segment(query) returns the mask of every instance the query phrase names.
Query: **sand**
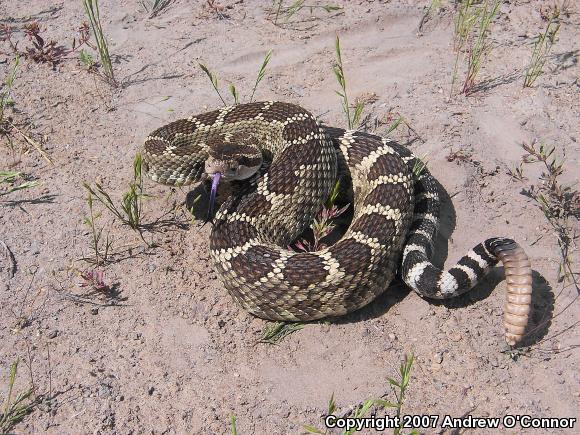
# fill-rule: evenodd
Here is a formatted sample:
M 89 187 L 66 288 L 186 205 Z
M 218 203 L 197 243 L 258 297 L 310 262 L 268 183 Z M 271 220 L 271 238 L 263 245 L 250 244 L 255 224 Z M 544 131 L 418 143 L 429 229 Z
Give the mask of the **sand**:
M 77 52 L 53 66 L 22 58 L 12 92 L 15 104 L 7 113 L 24 132 L 41 143 L 54 165 L 17 137 L 12 151 L 3 137 L 0 170 L 20 171 L 41 184 L 0 198 L 0 239 L 13 254 L 16 266 L 12 277 L 10 257 L 0 256 L 0 396 L 5 397 L 10 363 L 20 360 L 15 392 L 33 385 L 40 402 L 13 430 L 17 433 L 229 433 L 231 416 L 236 416 L 238 433 L 302 433 L 304 423 L 324 429 L 323 416 L 332 393 L 341 416 L 369 397 L 395 399 L 386 379 L 396 378 L 405 354 L 416 356 L 402 414 L 415 415 L 498 417 L 525 415 L 540 417 L 580 417 L 577 339 L 577 287 L 557 280 L 561 258 L 557 236 L 539 206 L 522 191 L 538 183 L 542 165 L 524 165 L 527 181 L 514 180 L 509 174 L 525 153 L 521 143 L 546 142 L 565 160 L 562 182 L 578 181 L 578 12 L 563 15 L 558 39 L 541 75 L 531 88 L 523 88 L 523 73 L 532 51 L 533 37 L 547 25 L 540 13 L 541 1 L 504 1 L 492 26 L 493 49 L 481 68 L 475 91 L 470 96 L 449 92 L 454 63 L 452 4 L 417 29 L 429 1 L 334 1 L 344 9 L 330 13 L 304 10 L 275 26 L 268 18 L 269 1 L 222 0 L 223 11 L 212 10 L 205 1 L 177 0 L 153 19 L 134 1 L 121 2 L 101 0 L 102 20 L 120 87 L 112 88 L 80 64 Z M 299 103 L 330 125 L 346 127 L 333 71 L 335 35 L 339 34 L 349 96 L 367 99 L 368 130 L 381 135 L 399 115 L 407 121 L 391 134 L 423 157 L 446 193 L 435 262 L 448 267 L 484 238 L 501 235 L 516 239 L 534 262 L 534 299 L 531 327 L 538 326 L 517 358 L 504 353 L 502 319 L 505 288 L 502 267 L 495 268 L 471 293 L 443 304 L 424 300 L 397 282 L 366 308 L 339 319 L 312 323 L 275 345 L 256 344 L 268 322 L 252 317 L 233 301 L 217 277 L 209 256 L 209 225 L 193 222 L 182 206 L 189 188 L 172 189 L 147 181 L 143 222 L 152 224 L 143 234 L 149 246 L 96 202 L 97 226 L 112 238 L 111 263 L 102 268 L 109 292 L 78 286 L 84 281 L 77 273 L 94 268 L 82 257 L 92 257 L 90 228 L 83 222 L 89 214 L 83 183 L 100 183 L 118 203 L 131 180 L 133 159 L 148 133 L 166 123 L 223 105 L 197 63 L 202 62 L 219 76 L 222 95 L 231 102 L 227 84 L 235 83 L 242 101 L 248 101 L 258 69 L 268 49 L 273 56 L 254 98 Z M 25 0 L 0 3 L 0 22 L 18 29 L 34 20 L 40 22 L 43 36 L 69 48 L 84 15 L 81 2 Z M 14 55 L 4 41 L 0 45 L 0 78 L 6 75 Z M 424 433 L 453 433 L 439 424 L 421 429 Z M 19 30 L 14 32 L 20 51 L 31 44 Z M 546 429 L 525 429 L 525 433 L 560 432 Z M 377 410 L 377 415 L 395 415 L 393 410 Z M 572 230 L 578 231 L 578 219 L 570 218 Z M 572 252 L 572 267 L 577 270 L 577 255 Z M 466 67 L 460 63 L 459 82 Z M 506 432 L 520 433 L 520 425 Z

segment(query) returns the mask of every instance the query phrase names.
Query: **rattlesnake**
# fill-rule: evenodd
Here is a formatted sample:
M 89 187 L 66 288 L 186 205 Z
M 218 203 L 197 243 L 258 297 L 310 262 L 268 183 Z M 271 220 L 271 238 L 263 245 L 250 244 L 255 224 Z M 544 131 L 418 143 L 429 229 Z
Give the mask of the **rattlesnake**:
M 204 173 L 213 177 L 214 191 L 220 178 L 235 180 L 236 193 L 224 202 L 215 216 L 210 241 L 211 253 L 220 277 L 232 296 L 247 310 L 260 317 L 273 320 L 302 321 L 342 315 L 366 305 L 386 289 L 398 270 L 404 282 L 423 297 L 439 299 L 454 297 L 470 289 L 499 259 L 503 262 L 508 289 L 504 320 L 506 342 L 513 345 L 522 338 L 530 309 L 532 280 L 530 263 L 522 248 L 511 239 L 491 238 L 478 245 L 447 272 L 435 268 L 430 261 L 437 226 L 440 200 L 435 181 L 427 169 L 414 170 L 420 162 L 408 149 L 388 139 L 360 132 L 321 126 L 309 112 L 296 105 L 279 102 L 257 102 L 227 107 L 176 121 L 161 127 L 148 136 L 142 150 L 144 171 L 155 181 L 171 185 L 182 185 L 200 180 Z M 312 223 L 338 178 L 344 182 L 343 190 L 352 193 L 352 224 L 338 242 L 317 252 L 296 252 L 287 247 Z

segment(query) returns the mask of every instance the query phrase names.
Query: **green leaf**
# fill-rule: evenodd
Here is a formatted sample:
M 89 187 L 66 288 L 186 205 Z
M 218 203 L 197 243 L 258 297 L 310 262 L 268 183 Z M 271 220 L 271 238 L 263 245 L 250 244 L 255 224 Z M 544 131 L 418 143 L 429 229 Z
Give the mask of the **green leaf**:
M 274 51 L 270 49 L 265 56 L 265 57 L 259 71 L 254 85 L 250 99 L 250 102 L 252 102 L 255 94 L 255 92 L 259 84 L 265 75 L 265 71 L 268 64 L 271 58 L 273 52 Z
M 336 409 L 336 406 L 334 398 L 334 393 L 332 393 L 331 397 L 328 404 L 328 415 L 332 415 Z
M 398 128 L 398 127 L 401 123 L 403 121 L 403 117 L 399 117 L 390 125 L 386 132 L 387 135 L 391 133 L 393 131 Z
M 220 99 L 224 105 L 227 105 L 220 92 L 219 91 L 218 83 L 218 79 L 216 75 L 212 72 L 203 64 L 202 63 L 198 63 L 198 64 L 210 80 L 211 83 L 214 89 L 218 95 Z
M 360 102 L 356 104 L 355 109 L 353 116 L 352 123 L 353 126 L 357 126 L 359 125 L 363 110 L 364 110 L 364 103 Z
M 239 96 L 236 89 L 234 85 L 230 83 L 229 86 L 229 88 L 230 92 L 234 99 L 234 104 L 237 105 L 239 104 Z
M 343 7 L 332 5 L 325 5 L 321 7 L 327 12 L 330 12 L 343 9 L 341 8 Z
M 232 416 L 231 419 L 231 427 L 232 435 L 237 435 L 236 421 L 236 417 L 234 416 Z
M 389 378 L 388 381 L 391 385 L 395 386 L 400 388 L 401 386 L 398 382 L 391 378 Z
M 341 42 L 337 34 L 335 41 L 335 50 L 339 64 L 342 65 L 341 52 L 340 43 Z

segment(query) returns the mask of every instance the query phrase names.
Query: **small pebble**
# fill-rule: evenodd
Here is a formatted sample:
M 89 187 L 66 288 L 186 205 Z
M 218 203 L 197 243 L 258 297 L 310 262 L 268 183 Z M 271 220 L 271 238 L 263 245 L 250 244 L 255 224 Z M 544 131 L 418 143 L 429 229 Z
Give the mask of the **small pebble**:
M 433 355 L 433 361 L 438 364 L 441 364 L 443 360 L 443 354 L 438 352 Z
M 49 339 L 53 339 L 57 337 L 58 333 L 58 331 L 57 330 L 53 330 L 49 332 L 48 337 Z
M 90 312 L 93 316 L 94 315 L 98 314 L 99 311 L 97 307 L 92 307 L 94 308 L 91 308 Z
M 461 340 L 462 338 L 461 334 L 458 332 L 450 332 L 448 336 L 452 341 L 457 342 Z

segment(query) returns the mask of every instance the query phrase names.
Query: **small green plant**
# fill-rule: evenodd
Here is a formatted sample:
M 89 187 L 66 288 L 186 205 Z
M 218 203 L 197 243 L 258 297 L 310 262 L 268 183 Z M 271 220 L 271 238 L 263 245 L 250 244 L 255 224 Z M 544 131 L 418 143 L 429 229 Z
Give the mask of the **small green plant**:
M 218 95 L 224 106 L 228 106 L 224 99 L 219 90 L 219 83 L 217 75 L 210 70 L 204 64 L 200 63 L 199 64 L 199 65 L 202 70 L 208 77 L 214 89 Z M 232 85 L 232 86 L 235 91 L 235 86 Z M 232 88 L 230 88 L 230 93 L 232 90 Z
M 313 13 L 315 9 L 323 10 L 328 13 L 340 10 L 340 6 L 328 4 L 324 5 L 316 5 L 306 4 L 305 0 L 295 0 L 290 6 L 286 6 L 284 0 L 273 0 L 271 9 L 269 14 L 274 25 L 279 25 L 279 18 L 283 17 L 286 22 L 293 16 L 304 9 L 308 9 L 311 14 Z
M 264 78 L 266 69 L 268 64 L 270 61 L 272 54 L 272 50 L 269 50 L 267 53 L 259 70 L 257 76 L 254 86 L 252 90 L 252 93 L 250 97 L 249 102 L 253 101 L 256 90 L 259 84 L 262 80 Z
M 103 232 L 104 228 L 97 228 L 96 224 L 96 220 L 101 217 L 101 213 L 95 213 L 93 205 L 93 195 L 89 192 L 86 199 L 89 209 L 89 217 L 85 218 L 84 222 L 90 229 L 92 237 L 92 247 L 95 259 L 91 260 L 96 266 L 103 266 L 107 261 L 109 252 L 113 242 L 110 240 L 108 232 L 103 241 Z
M 545 167 L 539 179 L 539 183 L 531 186 L 523 192 L 535 201 L 540 207 L 548 221 L 556 233 L 561 254 L 561 260 L 559 268 L 559 282 L 566 280 L 573 282 L 578 290 L 576 279 L 577 272 L 572 269 L 572 255 L 574 243 L 574 232 L 571 220 L 580 218 L 580 191 L 573 189 L 572 185 L 563 185 L 558 178 L 564 173 L 564 160 L 558 160 L 555 156 L 555 147 L 550 147 L 541 142 L 538 146 L 525 144 L 521 145 L 527 154 L 523 156 L 521 163 L 515 170 L 507 172 L 514 178 L 522 182 L 526 180 L 524 175 L 523 164 L 540 163 Z
M 239 95 L 236 88 L 234 84 L 230 83 L 229 85 L 229 89 L 231 94 L 234 99 L 234 105 L 238 105 L 239 103 Z
M 236 417 L 234 416 L 232 416 L 231 419 L 231 429 L 232 435 L 237 435 L 236 421 Z
M 258 86 L 264 77 L 268 63 L 269 63 L 272 55 L 272 50 L 269 50 L 266 54 L 262 64 L 258 72 L 249 100 L 249 102 L 253 102 L 254 96 Z M 199 63 L 199 65 L 202 70 L 208 77 L 214 89 L 218 95 L 224 106 L 228 106 L 226 102 L 219 90 L 219 83 L 218 76 L 206 66 L 203 64 Z M 234 84 L 230 83 L 229 86 L 229 91 L 233 98 L 234 105 L 238 105 L 240 101 L 239 94 Z
M 423 157 L 417 158 L 413 166 L 412 171 L 413 175 L 416 179 L 422 174 L 424 170 L 427 166 L 427 155 L 424 155 Z
M 397 402 L 391 402 L 383 398 L 377 399 L 368 399 L 357 405 L 350 415 L 353 420 L 357 420 L 365 417 L 373 406 L 379 409 L 393 408 L 396 412 L 396 418 L 399 423 L 399 427 L 394 428 L 393 435 L 400 435 L 402 424 L 401 417 L 405 396 L 411 377 L 411 370 L 414 359 L 413 355 L 409 356 L 405 355 L 404 360 L 401 364 L 399 371 L 400 376 L 400 380 L 395 380 L 391 378 L 387 379 L 391 388 L 392 392 L 395 396 Z M 334 399 L 334 395 L 332 395 L 329 401 L 327 409 L 327 416 L 334 415 L 337 409 Z M 307 432 L 322 435 L 328 435 L 328 431 L 323 431 L 313 426 L 305 425 L 304 428 Z M 342 435 L 350 435 L 357 432 L 357 427 L 343 430 Z M 410 434 L 419 434 L 414 429 Z M 383 397 L 387 396 L 386 392 Z
M 342 215 L 348 208 L 350 204 L 346 205 L 339 209 L 335 204 L 335 203 L 340 191 L 340 183 L 338 180 L 334 186 L 333 190 L 327 201 L 310 226 L 313 234 L 313 241 L 311 242 L 304 238 L 295 242 L 296 248 L 301 251 L 308 252 L 317 251 L 326 247 L 322 242 L 322 239 L 330 235 L 336 226 L 332 221 Z
M 7 185 L 9 186 L 5 189 L 0 190 L 0 197 L 7 195 L 16 191 L 21 190 L 28 189 L 37 186 L 39 183 L 36 181 L 26 181 L 16 185 L 17 180 L 22 178 L 23 174 L 19 172 L 0 171 L 0 185 Z
M 387 129 L 383 134 L 383 136 L 388 136 L 402 125 L 406 127 L 408 137 L 409 136 L 414 136 L 414 138 L 419 140 L 424 143 L 425 142 L 418 133 L 411 125 L 404 116 L 397 112 L 390 111 L 385 118 L 380 119 L 375 117 L 374 125 L 373 129 L 377 130 L 381 126 L 387 124 L 390 126 Z
M 480 10 L 473 6 L 478 3 L 477 0 L 465 0 L 457 3 L 457 14 L 454 23 L 454 49 L 457 51 L 464 46 L 476 23 Z
M 398 128 L 401 123 L 404 122 L 404 118 L 401 116 L 400 116 L 390 125 L 385 134 L 387 135 L 389 134 Z
M 258 343 L 279 344 L 279 342 L 287 336 L 299 330 L 303 329 L 305 325 L 299 322 L 289 323 L 281 321 L 277 321 L 269 324 L 262 333 L 262 336 Z
M 334 398 L 334 394 L 332 394 L 328 402 L 326 415 L 333 415 L 336 410 L 336 404 Z M 313 426 L 309 425 L 303 425 L 304 429 L 309 433 L 319 434 L 323 435 L 327 433 L 329 432 L 323 432 L 317 428 Z
M 523 87 L 531 87 L 535 81 L 543 72 L 543 68 L 550 52 L 557 39 L 557 34 L 560 28 L 559 18 L 560 16 L 560 9 L 555 5 L 549 13 L 548 19 L 548 23 L 544 31 L 537 36 L 532 52 L 530 63 L 525 72 Z
M 335 91 L 342 99 L 342 106 L 345 116 L 347 117 L 348 129 L 352 129 L 359 126 L 364 107 L 364 103 L 360 101 L 355 104 L 354 110 L 351 114 L 351 108 L 349 102 L 346 86 L 346 82 L 343 65 L 340 44 L 340 40 L 338 36 L 336 36 L 335 43 L 335 50 L 337 58 L 336 64 L 332 67 L 337 80 L 341 88 L 341 91 Z
M 401 418 L 401 412 L 407 390 L 411 377 L 411 371 L 414 360 L 414 355 L 412 354 L 409 356 L 405 355 L 404 360 L 401 364 L 399 371 L 400 377 L 399 382 L 389 377 L 388 379 L 391 389 L 396 399 L 395 407 L 396 411 L 396 417 Z M 400 426 L 393 431 L 394 435 L 398 435 L 401 430 Z
M 11 433 L 14 426 L 18 423 L 28 414 L 33 411 L 34 403 L 31 399 L 34 389 L 30 388 L 18 394 L 13 401 L 13 389 L 16 378 L 18 365 L 19 361 L 17 360 L 11 365 L 6 396 L 3 401 L 0 417 L 0 434 L 6 434 Z
M 140 154 L 137 154 L 134 163 L 133 180 L 129 185 L 129 191 L 124 194 L 121 203 L 120 208 L 114 203 L 110 196 L 100 184 L 96 183 L 94 189 L 85 183 L 83 185 L 90 195 L 100 202 L 103 205 L 117 218 L 124 224 L 136 231 L 141 235 L 143 209 L 142 204 L 143 198 L 148 196 L 144 191 L 143 187 L 142 162 Z
M 468 94 L 474 89 L 476 79 L 484 59 L 488 55 L 491 50 L 491 46 L 488 41 L 491 23 L 498 11 L 502 0 L 485 0 L 481 1 L 473 0 L 466 0 L 458 4 L 458 10 L 455 22 L 455 44 L 456 56 L 453 73 L 451 88 L 452 93 L 457 76 L 459 61 L 463 54 L 467 61 L 467 69 L 461 93 Z
M 96 71 L 97 64 L 93 57 L 89 52 L 84 50 L 80 50 L 79 55 L 79 59 L 81 63 L 86 69 L 87 71 L 92 72 Z
M 104 72 L 104 76 L 107 82 L 113 86 L 118 86 L 115 78 L 107 42 L 103 30 L 100 19 L 100 14 L 98 0 L 83 0 L 83 3 L 87 17 L 88 17 L 91 29 L 96 41 L 97 47 L 99 54 L 100 62 L 103 67 Z
M 162 10 L 170 4 L 172 0 L 140 0 L 140 3 L 149 14 L 149 18 L 152 18 L 159 14 Z

